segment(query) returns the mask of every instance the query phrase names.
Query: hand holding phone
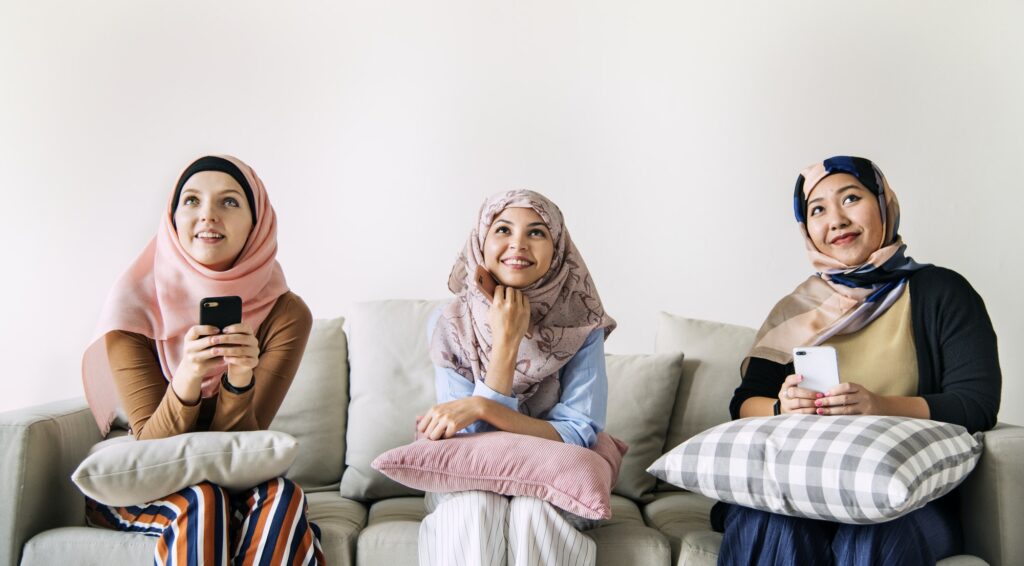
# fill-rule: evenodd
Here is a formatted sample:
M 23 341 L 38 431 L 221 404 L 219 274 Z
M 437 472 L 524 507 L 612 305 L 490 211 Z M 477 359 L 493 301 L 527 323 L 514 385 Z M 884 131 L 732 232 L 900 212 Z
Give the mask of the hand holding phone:
M 494 292 L 498 284 L 496 280 L 490 272 L 481 265 L 477 265 L 474 280 L 477 287 L 489 301 L 493 301 Z
M 818 392 L 825 393 L 840 383 L 837 356 L 835 349 L 830 346 L 818 346 L 816 347 L 799 347 L 793 349 L 793 355 L 795 372 L 805 378 L 799 387 Z

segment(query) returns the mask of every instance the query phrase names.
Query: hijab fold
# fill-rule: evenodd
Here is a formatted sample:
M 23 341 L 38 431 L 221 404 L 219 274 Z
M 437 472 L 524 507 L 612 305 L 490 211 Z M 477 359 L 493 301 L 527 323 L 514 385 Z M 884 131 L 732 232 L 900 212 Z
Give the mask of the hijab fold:
M 929 265 L 917 263 L 906 254 L 906 247 L 898 233 L 900 214 L 897 198 L 879 168 L 869 160 L 857 157 L 837 156 L 809 166 L 798 175 L 793 197 L 794 211 L 809 259 L 816 272 L 776 304 L 758 332 L 752 349 L 743 363 L 741 371 L 745 372 L 750 357 L 760 357 L 783 365 L 792 361 L 792 348 L 818 345 L 837 335 L 849 334 L 864 328 L 895 303 L 906 289 L 908 278 L 916 271 Z M 807 200 L 812 190 L 826 177 L 843 172 L 853 176 L 877 197 L 885 234 L 879 249 L 872 253 L 863 264 L 853 266 L 847 265 L 817 250 L 807 231 L 806 222 Z
M 182 357 L 182 348 L 186 331 L 199 322 L 199 302 L 206 297 L 236 295 L 242 298 L 242 320 L 255 330 L 262 324 L 279 297 L 289 290 L 277 259 L 276 216 L 262 182 L 253 170 L 242 161 L 230 156 L 207 156 L 197 160 L 184 170 L 163 214 L 157 232 L 141 253 L 115 283 L 103 306 L 92 342 L 83 356 L 82 369 L 85 394 L 101 432 L 106 436 L 118 412 L 119 401 L 103 337 L 111 331 L 125 331 L 143 335 L 155 341 L 157 358 L 165 378 L 170 382 Z M 190 176 L 200 170 L 222 170 L 196 167 L 196 163 L 229 163 L 245 178 L 252 193 L 255 221 L 244 246 L 232 267 L 223 271 L 211 270 L 192 258 L 180 244 L 172 218 L 178 192 Z M 220 377 L 227 368 L 223 366 L 204 376 L 200 395 L 205 398 L 215 395 L 220 388 Z
M 511 207 L 532 208 L 548 226 L 554 248 L 552 262 L 548 272 L 537 281 L 521 290 L 530 302 L 530 336 L 522 340 L 514 371 L 513 394 L 519 401 L 520 412 L 532 416 L 542 415 L 557 403 L 560 396 L 559 370 L 580 350 L 589 335 L 598 328 L 604 329 L 605 339 L 617 325 L 605 311 L 589 272 L 566 228 L 561 212 L 555 204 L 541 194 L 525 189 L 494 194 L 481 205 L 476 223 L 449 276 L 449 288 L 457 297 L 444 308 L 431 339 L 431 357 L 435 366 L 452 369 L 470 381 L 483 381 L 486 375 L 493 343 L 491 330 L 487 324 L 490 303 L 472 280 L 478 265 L 484 265 L 484 243 L 492 223 L 504 209 Z

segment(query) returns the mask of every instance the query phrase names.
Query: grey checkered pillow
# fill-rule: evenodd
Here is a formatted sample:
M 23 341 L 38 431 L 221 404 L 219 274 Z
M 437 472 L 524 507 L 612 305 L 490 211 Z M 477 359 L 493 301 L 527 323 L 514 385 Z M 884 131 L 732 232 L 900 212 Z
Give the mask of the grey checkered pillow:
M 788 415 L 742 419 L 716 426 L 680 444 L 649 467 L 648 472 L 665 481 L 715 499 L 780 514 L 855 524 L 882 522 L 902 516 L 951 491 L 968 475 L 981 455 L 981 433 L 972 436 L 961 426 L 928 420 L 899 417 Z

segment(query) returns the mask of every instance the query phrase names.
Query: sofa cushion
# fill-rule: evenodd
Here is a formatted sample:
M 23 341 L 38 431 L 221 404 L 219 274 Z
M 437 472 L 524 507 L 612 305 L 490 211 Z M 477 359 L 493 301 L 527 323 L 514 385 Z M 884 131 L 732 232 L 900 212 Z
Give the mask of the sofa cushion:
M 285 473 L 294 461 L 298 447 L 295 439 L 286 433 L 274 431 L 250 431 L 246 432 L 196 432 L 160 439 L 138 441 L 129 436 L 112 438 L 97 444 L 72 475 L 72 479 L 84 494 L 101 503 L 118 506 L 137 505 L 156 500 L 203 481 L 209 481 L 230 489 L 245 489 Z
M 665 445 L 668 449 L 674 447 L 696 434 L 730 420 L 728 409 L 734 390 L 740 384 L 740 365 L 753 343 L 756 330 L 741 326 L 693 319 L 661 312 L 658 322 L 655 347 L 656 352 L 685 352 L 683 378 L 679 386 Z
M 659 459 L 648 471 L 664 480 L 715 499 L 785 515 L 855 524 L 875 523 L 895 519 L 953 490 L 972 470 L 983 450 L 979 438 L 968 434 L 964 427 L 925 419 L 882 416 L 823 416 L 798 414 L 744 419 L 720 425 L 691 438 Z
M 367 509 L 361 503 L 341 497 L 335 489 L 329 492 L 307 493 L 308 510 L 308 519 L 320 528 L 322 545 L 327 563 L 333 566 L 350 566 L 355 564 L 356 546 L 359 533 L 366 523 Z
M 461 435 L 437 441 L 424 439 L 385 452 L 372 463 L 373 467 L 396 481 L 419 490 L 440 493 L 474 490 L 488 491 L 505 495 L 536 497 L 579 516 L 589 519 L 606 519 L 611 513 L 609 498 L 621 465 L 626 446 L 606 433 L 600 433 L 593 449 L 546 439 L 500 431 Z
M 45 531 L 29 540 L 25 547 L 21 565 L 50 566 L 57 564 L 84 565 L 136 566 L 142 564 L 152 564 L 157 537 L 93 527 L 68 527 Z M 355 564 L 355 547 L 359 531 L 366 522 L 367 509 L 357 502 L 345 499 L 335 492 L 307 494 L 309 517 L 320 529 L 322 544 L 328 564 L 332 566 L 351 566 Z
M 371 463 L 380 454 L 414 440 L 415 416 L 424 414 L 436 401 L 434 370 L 429 358 L 426 328 L 428 317 L 446 302 L 393 300 L 356 304 L 349 318 L 350 401 L 348 408 L 348 427 L 346 431 L 346 468 L 342 477 L 340 491 L 343 496 L 360 501 L 407 495 L 420 495 L 418 491 L 394 482 L 372 468 Z
M 613 492 L 640 501 L 649 497 L 656 484 L 656 479 L 645 471 L 664 451 L 666 435 L 672 410 L 683 369 L 683 353 L 646 355 L 606 355 L 606 365 L 609 383 L 609 398 L 606 431 L 630 446 L 622 464 Z
M 715 501 L 697 493 L 685 492 L 657 494 L 655 500 L 643 507 L 643 516 L 646 523 L 666 535 L 671 546 L 673 564 L 716 566 L 722 535 L 711 530 L 709 518 L 710 510 Z
M 397 564 L 417 564 L 417 556 L 419 523 L 426 514 L 422 497 L 389 499 L 377 502 L 371 508 L 367 526 L 360 534 L 357 549 L 357 561 L 360 566 L 393 566 Z M 611 499 L 613 517 L 595 529 L 584 531 L 597 543 L 597 564 L 601 566 L 619 566 L 623 564 L 667 564 L 670 557 L 670 549 L 667 541 L 661 533 L 643 524 L 640 511 L 636 504 L 626 498 L 613 495 Z
M 315 320 L 303 357 L 291 386 L 269 429 L 289 433 L 299 442 L 299 451 L 294 464 L 287 475 L 302 486 L 307 493 L 330 489 L 336 490 L 344 466 L 346 411 L 348 400 L 348 353 L 342 318 Z

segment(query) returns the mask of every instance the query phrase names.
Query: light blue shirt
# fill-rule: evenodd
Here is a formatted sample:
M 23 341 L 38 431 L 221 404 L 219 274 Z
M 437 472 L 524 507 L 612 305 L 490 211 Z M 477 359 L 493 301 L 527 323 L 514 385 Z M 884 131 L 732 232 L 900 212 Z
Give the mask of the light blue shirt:
M 558 375 L 561 385 L 560 401 L 540 418 L 550 423 L 566 443 L 589 447 L 595 443 L 597 433 L 605 429 L 608 389 L 604 349 L 604 329 L 596 329 L 588 337 L 578 352 L 563 366 Z M 452 369 L 435 367 L 435 387 L 439 403 L 466 398 L 472 395 L 492 400 L 518 412 L 518 401 L 516 397 L 502 395 L 489 387 L 482 381 L 471 382 Z M 478 421 L 464 428 L 460 433 L 471 433 L 497 430 L 486 421 Z M 439 309 L 428 320 L 428 341 L 432 336 L 441 313 Z

